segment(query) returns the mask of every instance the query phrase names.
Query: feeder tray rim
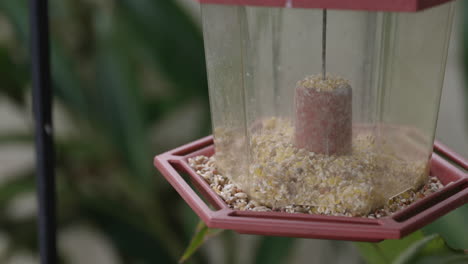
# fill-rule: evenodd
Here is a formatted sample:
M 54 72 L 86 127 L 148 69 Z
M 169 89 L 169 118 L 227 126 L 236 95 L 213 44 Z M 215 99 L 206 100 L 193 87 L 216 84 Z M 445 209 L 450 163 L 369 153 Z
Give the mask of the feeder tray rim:
M 216 4 L 231 5 L 246 6 L 269 7 L 300 8 L 330 9 L 364 11 L 374 11 L 397 12 L 416 12 L 453 1 L 454 0 L 351 0 L 353 1 L 347 0 L 195 0 L 202 4 Z
M 201 155 L 210 156 L 214 154 L 214 145 L 212 135 L 203 138 L 156 156 L 154 160 L 154 164 L 168 181 L 202 220 L 211 228 L 230 229 L 239 233 L 263 235 L 342 240 L 376 242 L 386 239 L 399 239 L 434 221 L 440 217 L 468 202 L 468 176 L 466 172 L 468 165 L 468 161 L 439 142 L 435 142 L 431 162 L 431 174 L 439 178 L 444 185 L 442 189 L 389 216 L 378 219 L 372 219 L 356 217 L 316 215 L 299 213 L 242 211 L 230 209 L 226 204 L 194 170 L 188 165 L 188 158 Z M 182 176 L 182 172 L 186 174 L 195 187 L 207 202 L 202 199 Z

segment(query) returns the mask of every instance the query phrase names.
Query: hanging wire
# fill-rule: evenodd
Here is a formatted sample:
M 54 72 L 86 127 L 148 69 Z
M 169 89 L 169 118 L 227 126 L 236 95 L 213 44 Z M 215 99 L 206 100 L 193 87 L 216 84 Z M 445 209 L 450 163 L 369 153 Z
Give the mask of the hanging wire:
M 33 94 L 33 108 L 35 123 L 35 132 L 37 187 L 37 193 L 39 209 L 38 216 L 38 234 L 41 264 L 55 264 L 57 259 L 56 250 L 55 188 L 54 155 L 52 117 L 52 92 L 50 76 L 49 28 L 48 17 L 48 0 L 30 0 L 30 17 L 31 51 Z
M 326 42 L 327 24 L 327 9 L 323 9 L 323 13 L 322 30 L 322 79 L 325 80 L 326 78 Z

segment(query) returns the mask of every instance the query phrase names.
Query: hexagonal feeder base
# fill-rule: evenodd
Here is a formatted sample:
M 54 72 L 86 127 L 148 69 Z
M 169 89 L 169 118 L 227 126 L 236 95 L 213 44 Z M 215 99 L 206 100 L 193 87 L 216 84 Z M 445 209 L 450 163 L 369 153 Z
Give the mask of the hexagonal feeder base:
M 262 235 L 341 240 L 376 242 L 386 239 L 398 239 L 432 222 L 447 213 L 468 202 L 468 176 L 466 172 L 468 168 L 468 162 L 439 143 L 435 144 L 431 162 L 431 175 L 437 176 L 444 185 L 441 190 L 426 197 L 390 216 L 378 219 L 317 215 L 295 213 L 240 211 L 230 209 L 225 203 L 191 167 L 188 163 L 188 158 L 200 155 L 210 156 L 214 154 L 213 137 L 209 136 L 154 157 L 154 164 L 187 203 L 210 228 L 230 229 L 241 233 Z M 199 192 L 200 196 L 185 179 L 189 179 Z M 183 174 L 189 176 L 184 178 Z

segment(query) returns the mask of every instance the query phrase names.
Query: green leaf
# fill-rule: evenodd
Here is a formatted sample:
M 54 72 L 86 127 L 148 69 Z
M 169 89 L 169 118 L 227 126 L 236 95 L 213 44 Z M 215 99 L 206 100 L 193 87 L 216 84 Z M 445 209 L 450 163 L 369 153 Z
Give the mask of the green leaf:
M 434 242 L 438 244 L 442 243 L 443 245 L 443 239 L 438 236 L 439 235 L 434 234 L 423 238 L 418 241 L 415 242 L 397 257 L 393 263 L 398 264 L 413 263 L 410 261 L 415 261 L 416 258 L 419 253 L 424 249 L 429 246 L 429 244 Z
M 0 225 L 2 228 L 2 233 L 6 234 L 9 239 L 9 250 L 14 251 L 38 251 L 37 234 L 37 220 L 33 217 L 25 219 L 17 220 L 13 221 L 2 215 L 0 219 Z
M 274 264 L 287 263 L 287 260 L 290 255 L 296 240 L 295 238 L 285 237 L 275 237 L 265 236 L 260 239 L 258 247 L 254 259 L 254 263 L 259 264 Z
M 389 264 L 390 262 L 386 257 L 382 250 L 378 245 L 377 243 L 371 243 L 357 242 L 355 244 L 364 260 L 369 264 Z
M 236 244 L 237 241 L 235 232 L 231 230 L 225 230 L 222 235 L 221 237 L 223 241 L 224 255 L 224 264 L 234 264 L 238 262 L 239 252 L 238 247 Z
M 179 263 L 184 263 L 203 245 L 208 239 L 221 233 L 224 230 L 215 229 L 211 229 L 206 226 L 203 221 L 200 221 L 197 226 L 195 232 L 195 233 L 190 242 L 188 246 L 179 260 Z
M 442 237 L 436 234 L 425 237 L 421 231 L 418 231 L 401 240 L 388 240 L 378 243 L 356 243 L 362 255 L 367 263 L 376 264 L 407 264 L 452 263 L 465 263 L 456 261 L 465 261 L 467 257 L 462 250 L 457 250 L 449 247 L 443 239 Z
M 173 0 L 142 0 L 138 1 L 126 0 L 118 0 L 117 10 L 121 18 L 120 25 L 129 29 L 127 36 L 131 40 L 131 45 L 138 54 L 164 74 L 165 78 L 173 84 L 168 94 L 162 98 L 150 98 L 146 104 L 147 108 L 152 110 L 148 120 L 155 123 L 164 113 L 175 110 L 174 106 L 189 102 L 194 97 L 200 98 L 203 102 L 205 115 L 198 136 L 205 135 L 210 128 L 209 117 L 208 91 L 203 41 L 202 35 L 198 27 L 194 25 L 189 15 Z M 150 100 L 155 100 L 153 104 Z
M 180 87 L 179 95 L 187 94 L 192 95 L 207 94 L 207 84 L 203 40 L 201 32 L 194 24 L 191 20 L 190 16 L 184 12 L 174 0 L 142 0 L 138 1 L 126 0 L 119 0 L 121 8 L 119 11 L 126 15 L 124 17 L 136 32 L 132 35 L 142 40 L 141 45 L 152 58 L 157 67 L 167 75 L 169 79 Z
M 386 240 L 382 242 L 378 243 L 373 243 L 359 242 L 355 243 L 361 254 L 366 261 L 371 264 L 389 264 L 402 252 L 408 247 L 415 242 L 420 240 L 420 239 L 424 238 L 424 234 L 420 231 L 417 231 L 406 237 L 402 239 L 398 240 Z
M 6 204 L 18 195 L 27 192 L 31 192 L 35 190 L 34 171 L 30 171 L 17 175 L 12 179 L 0 184 L 0 208 L 4 208 Z
M 93 103 L 98 111 L 96 113 L 110 138 L 121 154 L 124 158 L 135 177 L 142 185 L 149 189 L 155 188 L 150 182 L 152 176 L 151 157 L 147 136 L 144 125 L 145 116 L 142 110 L 142 101 L 141 88 L 137 76 L 136 60 L 127 54 L 127 37 L 126 32 L 122 32 L 117 28 L 102 27 L 97 42 L 97 83 L 95 99 Z
M 468 204 L 461 207 L 438 219 L 433 223 L 427 226 L 423 229 L 426 234 L 432 234 L 437 233 L 441 234 L 450 245 L 457 248 L 468 248 L 468 228 L 466 228 L 466 225 L 468 217 Z
M 131 257 L 142 262 L 138 263 L 173 263 L 174 259 L 170 255 L 166 247 L 158 237 L 148 232 L 147 228 L 144 222 L 138 221 L 138 217 L 135 213 L 124 206 L 120 205 L 114 201 L 101 199 L 98 200 L 94 199 L 82 199 L 83 213 L 95 225 L 110 238 L 119 251 L 124 256 Z
M 2 0 L 0 3 L 0 11 L 8 17 L 10 21 L 13 25 L 15 29 L 17 36 L 25 46 L 28 46 L 29 40 L 29 30 L 28 11 L 27 13 L 28 8 L 28 4 L 26 0 Z
M 70 56 L 60 44 L 58 41 L 52 40 L 51 59 L 51 66 L 53 82 L 54 94 L 60 98 L 63 103 L 67 106 L 67 109 L 79 115 L 83 119 L 89 118 L 94 120 L 94 117 L 91 112 L 89 99 L 85 93 L 84 89 L 85 85 L 78 75 L 76 67 L 70 60 Z
M 84 211 L 81 215 L 96 223 L 99 228 L 107 231 L 103 232 L 108 235 L 116 243 L 133 243 L 137 246 L 145 242 L 145 247 L 140 248 L 128 251 L 130 258 L 133 253 L 141 257 L 151 258 L 158 253 L 150 247 L 155 247 L 165 252 L 170 255 L 173 261 L 168 263 L 173 263 L 180 255 L 183 250 L 183 242 L 174 230 L 179 227 L 168 221 L 168 214 L 160 204 L 158 197 L 148 195 L 148 191 L 131 184 L 119 187 L 114 182 L 120 182 L 121 176 L 119 171 L 111 171 L 112 173 L 109 183 L 102 179 L 103 174 L 91 174 L 90 176 L 96 179 L 101 179 L 94 184 L 83 181 L 77 181 L 70 178 L 64 177 L 64 181 L 61 189 L 71 193 L 82 207 Z M 123 230 L 121 234 L 114 234 L 114 227 L 110 230 L 111 226 L 106 225 L 106 221 L 110 222 L 114 220 L 116 221 L 115 225 L 128 225 L 128 228 L 135 229 L 140 233 L 145 233 L 141 237 L 138 235 L 128 237 L 123 242 L 119 241 L 128 232 Z M 150 239 L 159 241 L 155 244 L 147 243 Z M 146 253 L 145 250 L 152 251 Z M 154 263 L 154 261 L 149 261 L 149 263 Z
M 34 138 L 32 134 L 31 133 L 19 131 L 20 132 L 10 132 L 0 133 L 0 145 L 3 144 L 22 144 L 27 143 L 29 144 L 34 142 Z
M 54 35 L 51 35 L 51 68 L 54 94 L 58 96 L 68 108 L 78 114 L 82 114 L 82 117 L 94 117 L 89 114 L 89 109 L 88 100 L 83 89 L 85 86 L 79 77 L 75 66 L 70 60 L 71 56 L 66 50 L 60 42 L 56 39 Z M 27 54 L 29 50 L 29 41 L 28 8 L 27 1 L 23 0 L 4 0 L 0 2 L 0 9 L 7 16 L 14 26 L 17 37 L 21 40 L 22 48 Z M 19 75 L 25 83 L 29 81 L 28 74 Z M 23 71 L 28 72 L 27 65 L 22 65 Z
M 14 62 L 10 55 L 8 50 L 4 47 L 0 45 L 0 72 L 2 73 L 0 76 L 0 92 L 7 96 L 8 98 L 18 105 L 23 106 L 24 102 L 25 91 L 27 79 L 27 75 L 23 67 L 21 67 Z
M 393 263 L 396 264 L 412 264 L 439 263 L 463 263 L 462 261 L 468 260 L 468 257 L 463 250 L 459 250 L 453 249 L 449 247 L 441 236 L 436 234 L 433 234 L 422 239 L 414 243 L 398 256 Z

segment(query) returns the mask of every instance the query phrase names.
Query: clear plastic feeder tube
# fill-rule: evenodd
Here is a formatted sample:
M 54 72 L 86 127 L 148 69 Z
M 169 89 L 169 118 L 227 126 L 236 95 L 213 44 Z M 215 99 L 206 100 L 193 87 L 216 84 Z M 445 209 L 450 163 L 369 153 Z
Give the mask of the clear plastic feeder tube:
M 387 203 L 392 197 L 424 183 L 428 175 L 428 162 L 431 154 L 452 19 L 452 5 L 448 4 L 416 13 L 401 13 L 327 10 L 326 31 L 326 68 L 323 60 L 324 10 L 202 4 L 202 12 L 209 83 L 211 108 L 216 152 L 215 156 L 217 169 L 259 202 L 272 207 L 291 205 L 300 205 L 314 208 L 318 213 L 329 212 L 354 215 L 363 215 Z

